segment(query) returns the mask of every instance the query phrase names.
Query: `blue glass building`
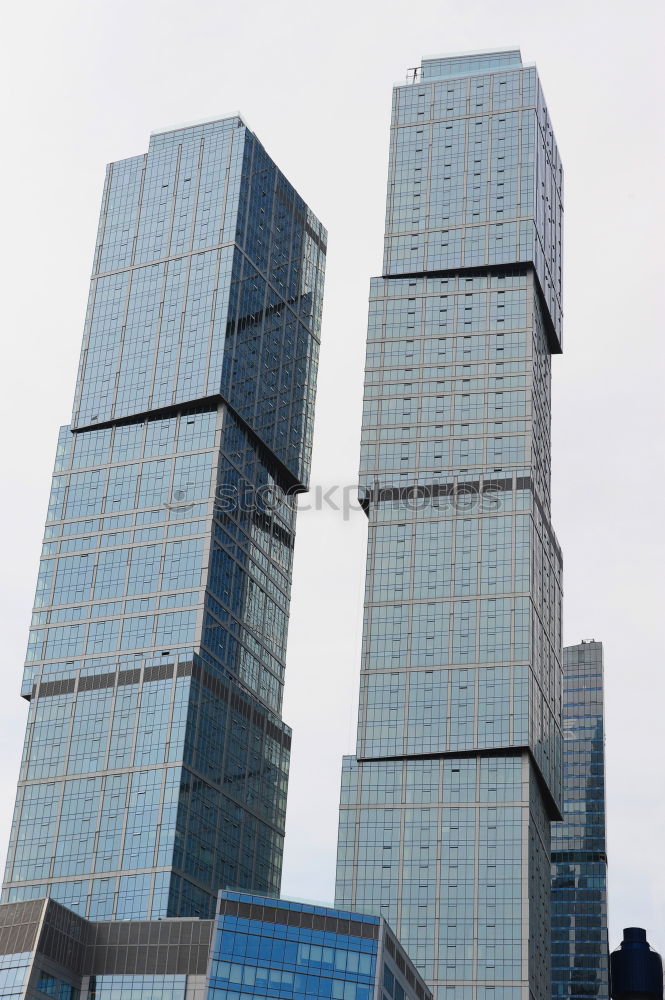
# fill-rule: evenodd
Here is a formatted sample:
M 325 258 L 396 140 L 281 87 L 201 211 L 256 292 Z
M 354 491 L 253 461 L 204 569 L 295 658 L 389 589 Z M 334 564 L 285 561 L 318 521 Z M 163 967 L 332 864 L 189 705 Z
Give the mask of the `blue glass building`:
M 255 1000 L 262 997 L 301 1000 L 431 1000 L 431 993 L 383 919 L 358 913 L 244 893 L 221 892 L 216 920 L 182 919 L 147 921 L 88 921 L 48 898 L 0 905 L 0 996 L 17 1000 L 229 1000 Z
M 393 94 L 383 275 L 371 284 L 361 456 L 361 496 L 369 523 L 357 753 L 343 764 L 335 905 L 381 913 L 389 922 L 439 1000 L 543 1000 L 550 995 L 550 822 L 561 816 L 561 554 L 550 523 L 551 354 L 561 352 L 561 267 L 562 169 L 536 68 L 523 65 L 518 50 L 425 60 Z
M 281 710 L 295 520 L 294 495 L 308 486 L 326 238 L 324 230 L 239 117 L 152 134 L 148 153 L 112 164 L 107 168 L 72 420 L 60 433 L 22 691 L 30 708 L 2 900 L 17 901 L 47 896 L 95 920 L 199 915 L 213 917 L 217 889 L 228 884 L 272 892 L 279 889 L 290 740 Z
M 552 825 L 552 997 L 581 1000 L 591 997 L 605 1000 L 609 999 L 609 945 L 608 941 L 603 682 L 603 649 L 601 643 L 592 641 L 564 648 L 563 723 L 563 821 Z
M 279 996 L 285 1000 L 324 998 L 337 1000 L 431 1000 L 431 993 L 383 919 L 347 911 L 281 900 L 271 900 L 251 895 L 225 892 L 220 895 L 219 913 L 214 934 L 209 975 L 208 1000 L 249 1000 Z

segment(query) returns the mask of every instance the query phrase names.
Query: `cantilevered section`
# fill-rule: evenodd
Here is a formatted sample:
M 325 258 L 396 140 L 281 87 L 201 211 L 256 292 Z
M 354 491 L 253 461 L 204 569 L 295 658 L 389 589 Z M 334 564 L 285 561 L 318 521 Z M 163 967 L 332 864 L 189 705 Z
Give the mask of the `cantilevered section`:
M 342 777 L 336 903 L 379 912 L 390 922 L 439 1000 L 453 996 L 471 1000 L 500 995 L 545 1000 L 550 996 L 549 948 L 550 821 L 561 817 L 561 554 L 550 523 L 551 354 L 560 350 L 561 310 L 560 267 L 561 169 L 535 68 L 523 66 L 517 50 L 426 60 L 412 82 L 394 89 L 383 274 L 371 282 L 360 476 L 361 498 L 369 520 L 364 627 L 356 756 L 345 759 Z
M 562 320 L 561 258 L 563 171 L 536 67 L 522 65 L 519 49 L 425 59 L 420 70 L 394 92 L 383 276 L 468 272 L 481 273 L 489 267 L 500 271 L 518 264 L 530 265 L 534 272 L 551 351 L 561 352 Z
M 93 920 L 213 915 L 218 888 L 230 884 L 271 892 L 279 891 L 291 733 L 281 716 L 295 523 L 291 493 L 306 490 L 309 474 L 326 242 L 326 232 L 239 116 L 154 132 L 146 153 L 107 166 L 71 426 L 61 428 L 22 690 L 31 705 L 3 893 L 5 902 L 49 896 Z

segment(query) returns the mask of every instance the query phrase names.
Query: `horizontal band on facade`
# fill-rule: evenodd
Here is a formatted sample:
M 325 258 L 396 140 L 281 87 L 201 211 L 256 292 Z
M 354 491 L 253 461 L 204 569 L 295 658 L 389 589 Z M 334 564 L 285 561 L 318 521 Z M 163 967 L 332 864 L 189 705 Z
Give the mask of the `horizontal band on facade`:
M 282 730 L 268 718 L 231 689 L 219 679 L 213 676 L 200 665 L 191 661 L 177 665 L 177 678 L 190 676 L 258 727 L 288 751 L 291 746 L 291 733 L 287 726 Z M 41 698 L 101 689 L 139 683 L 141 679 L 141 669 L 135 669 L 78 677 L 78 685 L 75 677 L 46 682 L 33 686 L 32 697 Z M 143 682 L 148 683 L 173 678 L 175 669 L 174 662 L 152 666 L 148 666 L 143 669 Z
M 607 856 L 606 852 L 590 851 L 578 851 L 574 850 L 568 851 L 554 851 L 551 855 L 552 864 L 593 863 L 607 863 Z
M 429 484 L 415 484 L 403 487 L 379 487 L 375 489 L 365 489 L 360 491 L 360 503 L 433 498 L 444 496 L 453 496 L 476 495 L 485 493 L 505 491 L 509 492 L 515 489 L 531 489 L 532 482 L 531 477 L 518 477 L 513 484 L 513 478 L 495 479 L 489 478 L 481 480 Z
M 378 919 L 371 922 L 365 922 L 273 906 L 230 899 L 221 897 L 219 916 L 232 916 L 269 923 L 280 924 L 330 932 L 376 940 L 379 935 L 380 924 Z

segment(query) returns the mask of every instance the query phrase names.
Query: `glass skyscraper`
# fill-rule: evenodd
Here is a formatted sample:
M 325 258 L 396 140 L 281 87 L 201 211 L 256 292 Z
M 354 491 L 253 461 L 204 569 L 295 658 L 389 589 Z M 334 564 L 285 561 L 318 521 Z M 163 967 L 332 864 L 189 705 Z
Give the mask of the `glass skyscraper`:
M 294 494 L 308 487 L 326 237 L 325 231 L 239 116 L 152 134 L 147 154 L 113 163 L 107 168 L 72 420 L 60 435 L 22 691 L 30 707 L 2 901 L 20 901 L 49 896 L 91 920 L 214 915 L 217 889 L 230 885 L 271 892 L 279 890 L 290 739 L 281 710 L 295 520 Z
M 607 866 L 606 843 L 603 686 L 603 649 L 601 643 L 592 641 L 565 648 L 563 652 L 563 822 L 552 825 L 552 995 L 555 1000 L 585 1000 L 590 997 L 605 1000 L 609 998 L 609 951 L 607 913 Z
M 336 905 L 379 913 L 387 919 L 439 1000 L 543 1000 L 550 995 L 550 822 L 561 816 L 561 554 L 550 523 L 550 355 L 561 351 L 561 265 L 562 169 L 536 68 L 523 65 L 519 51 L 504 51 L 426 60 L 394 89 L 383 276 L 372 279 L 361 453 L 361 496 L 369 521 L 365 609 L 357 753 L 343 762 Z

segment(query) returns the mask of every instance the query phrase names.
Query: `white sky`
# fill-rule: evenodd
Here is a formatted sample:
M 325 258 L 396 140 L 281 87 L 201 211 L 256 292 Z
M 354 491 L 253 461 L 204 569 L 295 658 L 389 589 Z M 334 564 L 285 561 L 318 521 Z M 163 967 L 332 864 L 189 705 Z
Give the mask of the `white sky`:
M 8 839 L 26 712 L 18 693 L 58 426 L 69 419 L 105 163 L 145 151 L 151 129 L 239 109 L 272 156 L 330 231 L 313 473 L 313 484 L 352 483 L 357 473 L 368 278 L 380 274 L 391 86 L 425 55 L 519 44 L 524 60 L 537 62 L 565 167 L 564 356 L 554 360 L 554 525 L 564 551 L 565 643 L 601 639 L 605 646 L 611 945 L 616 947 L 623 925 L 646 925 L 653 946 L 665 950 L 665 828 L 663 626 L 663 263 L 665 138 L 662 120 L 665 8 L 658 0 L 455 0 L 334 0 L 254 0 L 243 5 L 227 0 L 37 0 L 5 9 L 0 67 L 4 125 L 2 278 L 4 323 L 0 398 L 5 476 L 0 523 L 4 569 L 0 605 L 4 654 L 0 678 L 0 843 L 3 853 Z M 364 561 L 364 514 L 302 513 L 298 530 L 284 715 L 294 732 L 283 892 L 330 902 L 333 892 L 340 757 L 354 749 Z

